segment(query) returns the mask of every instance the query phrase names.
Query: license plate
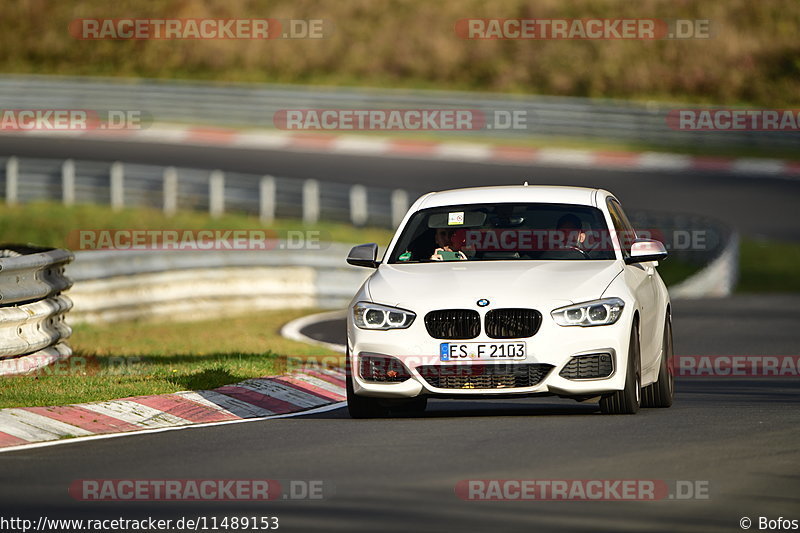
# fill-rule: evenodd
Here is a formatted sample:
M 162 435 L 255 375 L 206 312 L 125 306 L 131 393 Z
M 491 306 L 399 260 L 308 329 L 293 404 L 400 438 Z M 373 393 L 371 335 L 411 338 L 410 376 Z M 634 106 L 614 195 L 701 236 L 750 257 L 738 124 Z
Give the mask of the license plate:
M 523 360 L 527 358 L 526 346 L 526 342 L 484 343 L 471 342 L 469 343 L 440 343 L 440 361 L 491 360 Z

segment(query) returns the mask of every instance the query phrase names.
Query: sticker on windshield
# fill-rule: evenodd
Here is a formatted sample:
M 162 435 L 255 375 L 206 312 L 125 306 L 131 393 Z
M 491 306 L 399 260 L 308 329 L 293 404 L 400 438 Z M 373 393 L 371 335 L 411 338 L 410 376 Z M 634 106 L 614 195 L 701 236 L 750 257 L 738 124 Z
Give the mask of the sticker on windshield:
M 464 225 L 464 212 L 450 212 L 448 216 L 448 225 Z

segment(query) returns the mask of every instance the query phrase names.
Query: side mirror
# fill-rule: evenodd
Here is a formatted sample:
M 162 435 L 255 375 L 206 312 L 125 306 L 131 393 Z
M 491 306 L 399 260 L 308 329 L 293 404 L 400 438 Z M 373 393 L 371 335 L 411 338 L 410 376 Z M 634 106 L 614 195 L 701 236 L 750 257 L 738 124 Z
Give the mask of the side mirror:
M 660 241 L 641 239 L 632 244 L 630 257 L 625 258 L 626 264 L 630 264 L 662 260 L 666 258 L 668 254 L 664 246 Z
M 377 259 L 378 247 L 377 243 L 370 243 L 353 247 L 349 253 L 347 259 L 347 263 L 356 266 L 360 266 L 372 268 L 378 268 L 379 262 Z

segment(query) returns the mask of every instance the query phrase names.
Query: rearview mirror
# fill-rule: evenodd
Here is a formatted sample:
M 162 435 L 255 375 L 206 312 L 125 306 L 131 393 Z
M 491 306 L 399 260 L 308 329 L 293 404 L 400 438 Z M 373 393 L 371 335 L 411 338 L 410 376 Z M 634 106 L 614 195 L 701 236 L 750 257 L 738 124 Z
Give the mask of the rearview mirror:
M 377 243 L 370 243 L 353 247 L 350 251 L 347 258 L 347 263 L 356 266 L 360 266 L 372 268 L 378 268 L 379 262 L 377 259 L 378 247 Z
M 662 242 L 655 240 L 641 239 L 636 241 L 632 244 L 630 257 L 625 258 L 626 264 L 632 264 L 637 263 L 663 260 L 668 254 Z

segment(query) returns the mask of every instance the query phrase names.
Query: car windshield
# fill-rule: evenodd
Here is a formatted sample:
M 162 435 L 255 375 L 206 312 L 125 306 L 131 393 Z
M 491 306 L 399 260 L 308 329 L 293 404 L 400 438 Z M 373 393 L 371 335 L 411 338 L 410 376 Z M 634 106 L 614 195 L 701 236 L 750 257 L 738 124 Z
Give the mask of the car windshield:
M 543 260 L 615 260 L 614 248 L 603 214 L 598 208 L 582 205 L 539 203 L 502 203 L 457 205 L 425 209 L 414 214 L 407 223 L 389 258 L 389 263 L 421 263 L 444 261 Z

